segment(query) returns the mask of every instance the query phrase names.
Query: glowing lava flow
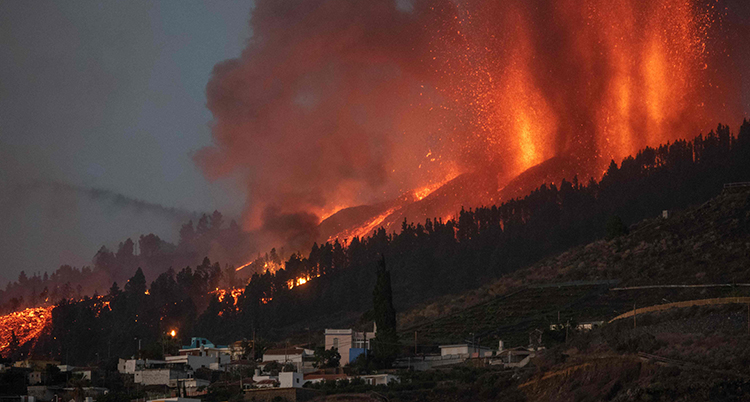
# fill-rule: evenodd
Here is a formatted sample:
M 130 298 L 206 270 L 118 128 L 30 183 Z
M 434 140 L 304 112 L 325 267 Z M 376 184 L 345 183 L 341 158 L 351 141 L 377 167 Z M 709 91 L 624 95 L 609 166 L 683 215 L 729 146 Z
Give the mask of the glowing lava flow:
M 399 208 L 395 207 L 390 209 L 375 217 L 369 220 L 362 225 L 345 231 L 330 237 L 326 242 L 332 242 L 338 239 L 351 239 L 355 237 L 363 237 L 369 235 L 374 230 L 391 214 Z
M 313 275 L 309 275 L 288 280 L 287 283 L 288 288 L 291 289 L 295 287 L 303 285 L 310 281 L 311 279 L 316 278 L 320 276 L 320 274 L 315 274 Z
M 46 326 L 50 323 L 54 306 L 30 308 L 0 317 L 0 355 L 4 355 L 8 353 L 12 342 L 13 335 L 15 335 L 18 346 L 37 339 Z

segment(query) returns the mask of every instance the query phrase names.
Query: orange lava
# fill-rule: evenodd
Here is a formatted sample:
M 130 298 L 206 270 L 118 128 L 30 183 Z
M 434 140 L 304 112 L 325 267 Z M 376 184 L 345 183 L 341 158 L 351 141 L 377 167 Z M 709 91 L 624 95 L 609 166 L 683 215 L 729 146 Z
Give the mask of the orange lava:
M 391 214 L 399 208 L 392 208 L 369 220 L 358 227 L 346 230 L 336 235 L 330 237 L 326 242 L 332 242 L 337 239 L 351 239 L 355 237 L 364 237 L 370 234 Z
M 0 317 L 0 354 L 4 356 L 8 353 L 12 338 L 12 334 L 15 334 L 19 346 L 31 341 L 35 341 L 47 325 L 50 323 L 54 306 L 30 308 Z
M 312 279 L 316 278 L 320 276 L 319 274 L 315 274 L 313 275 L 308 275 L 303 277 L 299 277 L 294 279 L 291 279 L 287 281 L 287 286 L 289 289 L 306 284 L 308 282 Z

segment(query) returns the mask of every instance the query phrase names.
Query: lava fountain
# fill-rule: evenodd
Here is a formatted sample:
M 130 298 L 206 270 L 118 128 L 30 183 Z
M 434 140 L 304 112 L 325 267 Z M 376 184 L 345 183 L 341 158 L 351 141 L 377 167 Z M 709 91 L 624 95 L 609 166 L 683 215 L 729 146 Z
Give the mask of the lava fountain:
M 493 186 L 500 188 L 522 172 L 558 156 L 567 163 L 565 175 L 598 176 L 611 159 L 619 160 L 641 148 L 703 133 L 721 122 L 732 122 L 743 118 L 741 85 L 748 62 L 738 51 L 750 38 L 726 16 L 747 11 L 748 5 L 735 0 L 624 0 L 374 1 L 357 4 L 336 0 L 285 2 L 258 0 L 250 21 L 253 36 L 240 57 L 217 65 L 207 88 L 209 110 L 213 113 L 213 145 L 198 152 L 194 158 L 209 178 L 228 176 L 240 179 L 247 188 L 247 206 L 243 220 L 245 228 L 266 230 L 276 243 L 315 238 L 317 222 L 340 209 L 356 205 L 383 203 L 408 193 L 416 195 L 416 203 L 429 199 L 434 184 L 467 172 L 491 171 Z M 446 210 L 429 210 L 442 217 L 454 211 L 457 200 Z M 489 194 L 482 202 L 503 201 Z

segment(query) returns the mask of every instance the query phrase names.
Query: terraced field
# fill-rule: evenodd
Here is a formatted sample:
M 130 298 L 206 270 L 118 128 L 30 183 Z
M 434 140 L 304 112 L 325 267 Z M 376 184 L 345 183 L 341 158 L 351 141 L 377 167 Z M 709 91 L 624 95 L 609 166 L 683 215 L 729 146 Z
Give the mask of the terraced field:
M 561 322 L 606 321 L 633 308 L 634 304 L 641 307 L 671 302 L 727 296 L 750 296 L 750 288 L 744 287 L 670 288 L 621 290 L 613 290 L 612 283 L 595 283 L 571 284 L 567 283 L 524 288 L 482 304 L 476 305 L 460 312 L 402 330 L 402 339 L 412 339 L 416 330 L 420 345 L 437 345 L 463 342 L 475 338 L 484 345 L 496 348 L 498 340 L 503 339 L 506 347 L 527 346 L 529 332 L 535 329 L 549 329 L 550 324 Z

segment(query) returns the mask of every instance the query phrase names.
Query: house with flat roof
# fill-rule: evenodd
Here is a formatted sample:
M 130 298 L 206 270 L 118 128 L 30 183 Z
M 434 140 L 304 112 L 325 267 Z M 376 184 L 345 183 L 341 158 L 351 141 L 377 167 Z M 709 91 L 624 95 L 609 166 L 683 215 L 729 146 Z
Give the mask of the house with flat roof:
M 342 366 L 351 363 L 360 355 L 370 349 L 370 342 L 376 335 L 377 326 L 373 326 L 373 332 L 359 332 L 352 329 L 325 329 L 325 349 L 329 351 L 332 347 L 337 349 L 341 357 L 340 361 Z
M 195 337 L 191 338 L 191 344 L 183 346 L 178 352 L 179 355 L 208 356 L 217 357 L 221 355 L 231 355 L 231 350 L 229 346 L 221 345 L 215 345 L 206 338 Z
M 276 362 L 283 365 L 286 364 L 293 364 L 298 372 L 307 372 L 314 371 L 313 363 L 314 361 L 314 350 L 298 347 L 287 347 L 285 348 L 278 348 L 266 350 L 262 358 L 263 363 Z
M 476 344 L 466 343 L 460 344 L 440 345 L 439 347 L 441 351 L 441 356 L 451 356 L 474 357 L 487 357 L 493 355 L 493 349 Z

